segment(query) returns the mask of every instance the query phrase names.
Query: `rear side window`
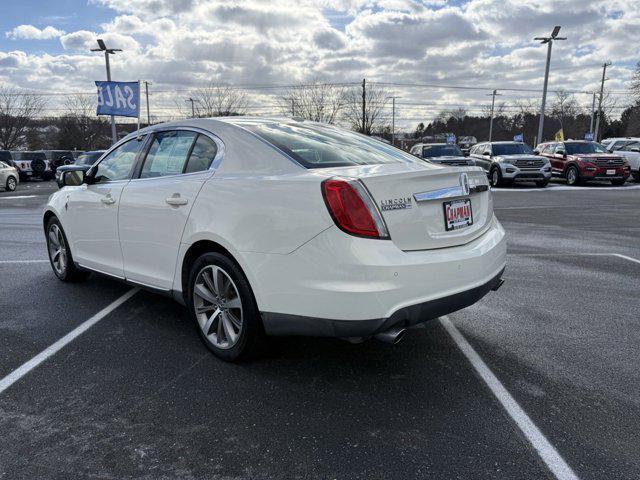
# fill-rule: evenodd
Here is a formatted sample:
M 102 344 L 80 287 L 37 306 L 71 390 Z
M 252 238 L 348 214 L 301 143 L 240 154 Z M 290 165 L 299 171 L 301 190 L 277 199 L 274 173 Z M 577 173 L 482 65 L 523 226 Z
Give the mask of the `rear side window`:
M 181 174 L 183 171 L 192 146 L 197 135 L 195 132 L 183 131 L 170 131 L 166 132 L 160 132 L 155 135 L 141 171 L 140 178 L 151 178 Z
M 198 135 L 197 139 L 190 154 L 184 173 L 190 173 L 208 170 L 217 154 L 217 147 L 216 143 L 204 135 Z
M 248 129 L 295 160 L 299 164 L 308 169 L 365 165 L 402 163 L 423 164 L 420 160 L 408 153 L 369 137 L 327 125 L 301 123 L 269 123 L 249 125 Z

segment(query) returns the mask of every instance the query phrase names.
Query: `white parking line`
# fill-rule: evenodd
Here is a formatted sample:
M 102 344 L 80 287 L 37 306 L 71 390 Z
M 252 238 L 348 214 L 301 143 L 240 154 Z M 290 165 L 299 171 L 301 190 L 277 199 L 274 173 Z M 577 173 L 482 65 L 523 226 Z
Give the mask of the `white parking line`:
M 612 256 L 620 258 L 629 261 L 640 264 L 640 260 L 626 255 L 615 253 L 591 253 L 569 252 L 561 252 L 557 253 L 508 253 L 508 255 L 527 256 L 542 256 L 546 257 L 559 256 Z
M 558 480 L 578 480 L 577 476 L 555 448 L 547 439 L 489 368 L 447 316 L 442 316 L 439 320 L 450 336 L 503 407 L 527 439 L 535 449 L 540 457 Z
M 133 288 L 97 313 L 41 352 L 0 380 L 0 394 L 31 371 L 89 329 L 110 313 L 129 299 L 140 290 L 137 288 Z
M 0 200 L 5 199 L 17 199 L 34 198 L 40 196 L 45 196 L 43 195 L 21 195 L 17 196 L 4 196 L 0 197 Z
M 34 263 L 49 263 L 49 260 L 48 260 L 42 259 L 44 260 L 0 260 L 0 264 L 20 264 L 27 263 L 25 264 Z

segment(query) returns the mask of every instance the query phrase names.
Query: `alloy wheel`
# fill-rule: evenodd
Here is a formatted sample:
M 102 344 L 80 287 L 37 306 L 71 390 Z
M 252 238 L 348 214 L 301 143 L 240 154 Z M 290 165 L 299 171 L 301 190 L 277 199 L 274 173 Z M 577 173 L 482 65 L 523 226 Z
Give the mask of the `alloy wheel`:
M 48 249 L 51 262 L 55 270 L 58 275 L 64 275 L 67 268 L 67 248 L 62 231 L 58 225 L 54 223 L 50 227 L 48 235 Z
M 577 177 L 576 172 L 574 168 L 570 168 L 567 174 L 567 181 L 570 185 L 574 185 L 576 183 Z
M 7 181 L 7 189 L 10 191 L 15 191 L 17 185 L 16 184 L 16 180 L 12 177 L 10 177 Z
M 238 341 L 242 332 L 243 324 L 243 317 L 242 304 L 238 288 L 225 270 L 217 265 L 208 265 L 201 270 L 196 277 L 193 293 L 193 305 L 198 324 L 205 337 L 216 347 L 222 349 L 232 348 Z
M 494 169 L 492 173 L 492 186 L 497 186 L 499 182 L 499 175 L 497 169 Z

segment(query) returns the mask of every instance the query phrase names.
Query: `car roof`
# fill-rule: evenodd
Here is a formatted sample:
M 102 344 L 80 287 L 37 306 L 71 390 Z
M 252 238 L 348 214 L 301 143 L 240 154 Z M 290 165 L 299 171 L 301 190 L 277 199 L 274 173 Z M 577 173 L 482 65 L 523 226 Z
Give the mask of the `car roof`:
M 493 141 L 491 142 L 486 142 L 484 143 L 497 144 L 524 144 L 524 142 L 508 141 Z

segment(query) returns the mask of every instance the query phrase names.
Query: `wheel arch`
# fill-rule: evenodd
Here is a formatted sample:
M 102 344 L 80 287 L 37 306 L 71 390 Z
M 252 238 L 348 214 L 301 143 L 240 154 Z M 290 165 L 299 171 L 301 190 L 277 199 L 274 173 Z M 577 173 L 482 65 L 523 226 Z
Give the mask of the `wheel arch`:
M 181 296 L 186 305 L 187 299 L 189 274 L 192 266 L 196 259 L 203 254 L 212 252 L 224 255 L 236 264 L 245 277 L 254 296 L 257 300 L 254 287 L 255 283 L 253 282 L 250 274 L 243 264 L 243 262 L 226 247 L 219 242 L 206 238 L 208 239 L 200 239 L 191 244 L 184 253 L 179 270 L 180 279 Z

